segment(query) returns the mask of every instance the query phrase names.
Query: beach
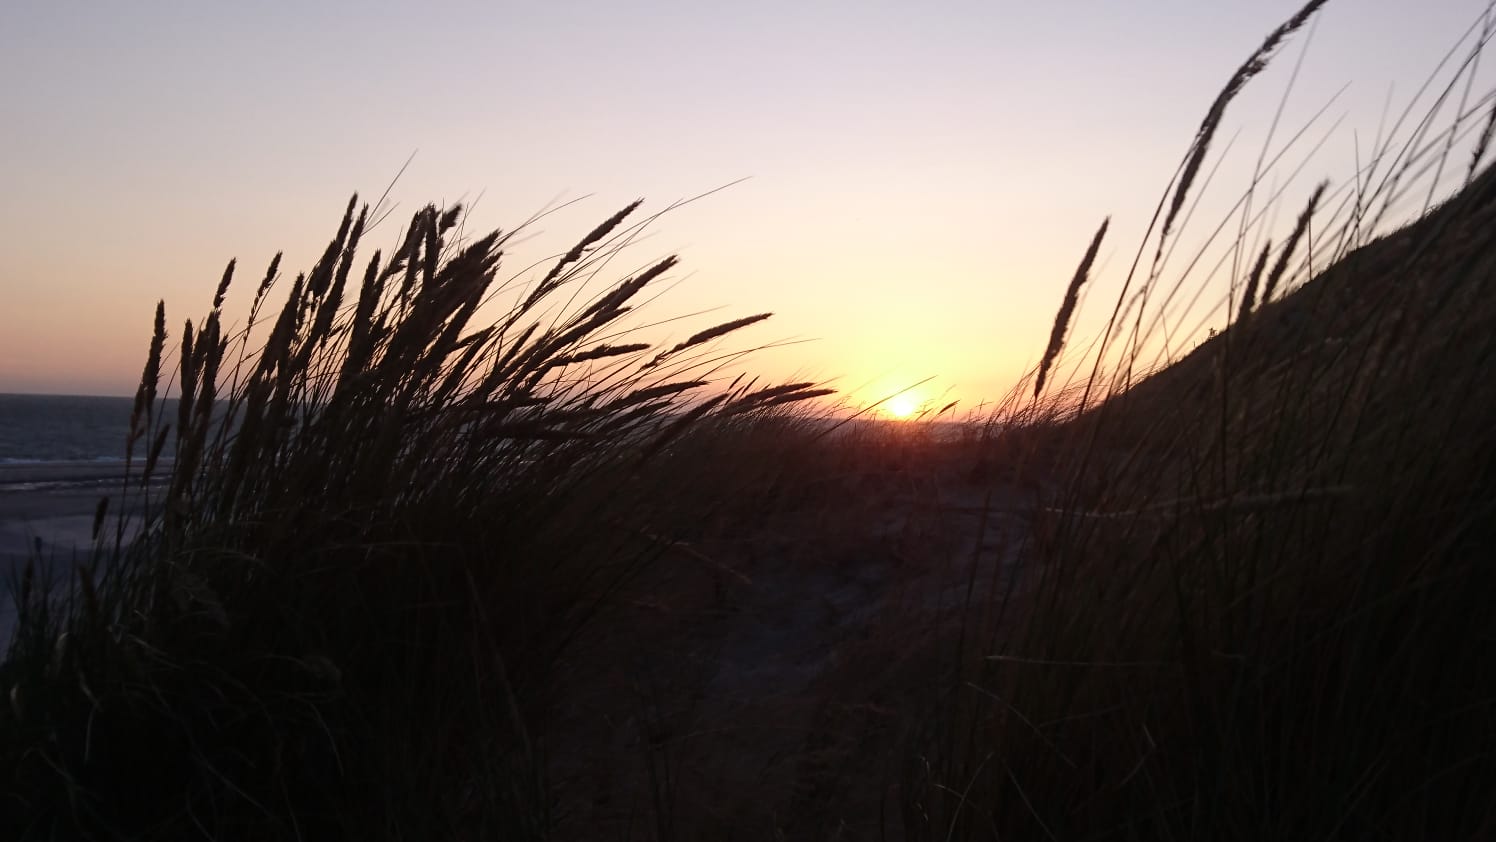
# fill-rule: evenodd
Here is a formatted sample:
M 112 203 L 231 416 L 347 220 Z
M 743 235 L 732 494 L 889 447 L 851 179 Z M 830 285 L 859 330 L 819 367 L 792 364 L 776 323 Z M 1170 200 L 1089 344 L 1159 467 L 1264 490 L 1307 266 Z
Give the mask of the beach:
M 0 463 L 0 596 L 0 645 L 9 644 L 16 612 L 12 589 L 23 563 L 29 558 L 41 559 L 45 566 L 41 576 L 56 582 L 66 575 L 74 558 L 84 558 L 91 544 L 93 520 L 101 496 L 108 494 L 111 500 L 105 534 L 115 528 L 120 486 L 124 469 L 122 461 L 82 461 L 78 462 L 20 462 Z
M 41 463 L 0 464 L 0 558 L 8 562 L 23 557 L 40 539 L 44 558 L 88 547 L 93 519 L 101 496 L 110 494 L 112 503 L 117 499 L 124 466 L 117 462 L 51 462 Z

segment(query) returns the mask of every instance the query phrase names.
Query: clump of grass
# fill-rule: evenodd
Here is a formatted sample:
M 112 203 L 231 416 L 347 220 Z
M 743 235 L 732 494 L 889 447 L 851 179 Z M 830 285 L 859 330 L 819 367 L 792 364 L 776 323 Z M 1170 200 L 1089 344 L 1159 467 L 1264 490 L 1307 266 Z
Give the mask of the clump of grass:
M 594 295 L 586 290 L 650 220 L 630 223 L 634 202 L 587 234 L 527 289 L 497 274 L 516 230 L 462 238 L 462 209 L 427 206 L 414 214 L 392 253 L 362 254 L 372 211 L 353 199 L 313 268 L 296 275 L 277 314 L 259 331 L 261 309 L 282 281 L 278 254 L 255 291 L 245 327 L 228 327 L 223 308 L 237 264 L 228 264 L 204 319 L 184 325 L 176 358 L 177 412 L 158 411 L 169 368 L 165 308 L 159 304 L 126 449 L 150 441 L 146 463 L 124 489 L 153 503 L 133 539 L 120 512 L 117 539 L 79 569 L 76 587 L 59 602 L 37 586 L 20 588 L 21 626 L 0 673 L 12 703 L 0 715 L 0 749 L 8 770 L 0 821 L 13 838 L 158 838 L 202 835 L 214 838 L 541 838 L 553 823 L 535 728 L 542 721 L 550 667 L 600 603 L 667 546 L 639 539 L 690 517 L 693 503 L 667 491 L 709 467 L 684 461 L 677 445 L 696 424 L 763 418 L 824 392 L 805 382 L 729 397 L 716 382 L 725 360 L 708 354 L 720 340 L 767 317 L 727 321 L 652 356 L 627 319 L 640 292 L 675 266 L 674 257 L 652 263 Z M 163 490 L 143 483 L 157 469 L 170 471 Z M 169 436 L 175 436 L 175 461 L 157 460 Z M 554 305 L 564 289 L 577 304 Z
M 1053 492 L 1036 507 L 1013 583 L 969 628 L 983 643 L 957 654 L 957 677 L 912 749 L 905 784 L 905 825 L 914 838 L 1183 839 L 1484 838 L 1496 824 L 1495 660 L 1491 659 L 1492 514 L 1496 512 L 1496 402 L 1481 384 L 1496 349 L 1496 244 L 1489 169 L 1451 199 L 1402 230 L 1383 237 L 1359 227 L 1366 206 L 1389 198 L 1358 193 L 1327 222 L 1328 187 L 1315 188 L 1273 262 L 1268 244 L 1247 269 L 1237 319 L 1191 353 L 1144 378 L 1132 377 L 1130 352 L 1098 360 L 1078 404 L 1055 397 L 1053 417 L 1011 439 L 1009 445 L 1047 449 L 1014 456 L 1055 481 Z M 1370 168 L 1391 167 L 1386 183 L 1408 181 L 1452 153 L 1446 137 L 1383 148 Z M 1206 117 L 1209 125 L 1246 77 L 1238 72 Z M 1181 184 L 1197 170 L 1202 137 L 1195 138 Z M 1265 50 L 1319 5 L 1312 3 L 1270 38 Z M 1177 190 L 1161 232 L 1168 237 L 1181 199 Z M 1154 337 L 1129 334 L 1121 344 L 1136 349 Z M 1338 243 L 1351 243 L 1334 263 L 1322 259 Z M 1461 113 L 1447 136 L 1467 131 Z M 1243 68 L 1260 71 L 1261 52 Z

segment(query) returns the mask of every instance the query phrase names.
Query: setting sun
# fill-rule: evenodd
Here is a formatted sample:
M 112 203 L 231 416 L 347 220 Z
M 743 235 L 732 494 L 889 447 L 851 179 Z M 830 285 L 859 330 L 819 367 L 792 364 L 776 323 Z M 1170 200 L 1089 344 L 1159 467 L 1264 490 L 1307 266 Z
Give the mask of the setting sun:
M 911 395 L 900 395 L 890 400 L 887 405 L 888 412 L 894 417 L 900 419 L 907 419 L 915 414 L 919 406 L 918 401 Z

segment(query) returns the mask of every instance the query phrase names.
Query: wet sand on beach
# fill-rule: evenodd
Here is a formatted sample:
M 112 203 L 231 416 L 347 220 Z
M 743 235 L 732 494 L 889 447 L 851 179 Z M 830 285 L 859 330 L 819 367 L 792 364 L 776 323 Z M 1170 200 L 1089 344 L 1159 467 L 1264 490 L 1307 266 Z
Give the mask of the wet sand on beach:
M 124 466 L 121 462 L 79 462 L 0 463 L 0 648 L 9 641 L 16 610 L 11 589 L 18 567 L 29 558 L 40 560 L 47 569 L 42 574 L 54 583 L 65 580 L 74 560 L 84 558 L 92 544 L 91 532 L 96 508 L 102 495 L 111 497 L 106 530 L 112 535 L 118 510 Z
M 41 538 L 43 556 L 70 555 L 73 548 L 84 549 L 90 544 L 93 517 L 100 498 L 105 495 L 111 496 L 111 515 L 116 514 L 124 466 L 116 462 L 0 463 L 0 562 L 7 562 L 26 555 Z

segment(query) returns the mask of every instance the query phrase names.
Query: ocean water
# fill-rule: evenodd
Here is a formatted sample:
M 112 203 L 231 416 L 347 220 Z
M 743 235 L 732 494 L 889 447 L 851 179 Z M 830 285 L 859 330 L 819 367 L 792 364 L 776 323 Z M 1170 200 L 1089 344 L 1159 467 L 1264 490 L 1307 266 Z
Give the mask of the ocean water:
M 0 394 L 0 465 L 17 465 L 64 462 L 123 462 L 134 398 Z M 165 402 L 169 418 L 174 419 L 176 408 L 175 399 Z M 136 457 L 142 455 L 145 443 L 137 442 Z M 167 451 L 172 446 L 168 438 Z
M 121 397 L 27 395 L 0 393 L 0 467 L 44 466 L 54 463 L 98 463 L 103 466 L 124 461 L 133 398 Z M 940 420 L 925 428 L 939 440 L 954 440 L 977 433 L 977 424 Z M 893 422 L 859 419 L 850 424 L 838 425 L 843 432 L 850 432 Z M 175 422 L 177 401 L 171 398 L 163 403 L 168 422 Z M 174 437 L 169 436 L 162 454 L 163 459 L 173 458 Z M 149 443 L 143 440 L 136 443 L 135 459 L 142 459 Z M 158 412 L 163 410 L 162 403 L 158 401 Z

